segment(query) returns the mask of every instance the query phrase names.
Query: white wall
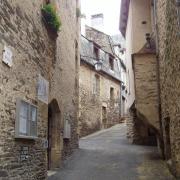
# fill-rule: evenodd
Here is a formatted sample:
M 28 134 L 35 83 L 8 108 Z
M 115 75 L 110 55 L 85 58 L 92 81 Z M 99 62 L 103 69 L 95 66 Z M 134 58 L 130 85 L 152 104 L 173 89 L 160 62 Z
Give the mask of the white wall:
M 144 46 L 146 42 L 146 33 L 150 33 L 150 35 L 152 31 L 151 26 L 151 10 L 150 5 L 151 7 L 151 1 L 147 0 L 131 0 L 130 3 L 129 10 L 129 14 L 127 26 L 126 35 L 126 61 L 125 61 L 127 69 L 127 88 L 128 92 L 127 99 L 127 109 L 131 106 L 135 99 L 134 79 L 134 74 L 132 66 L 132 54 L 136 53 L 141 50 Z M 143 21 L 146 21 L 146 24 L 142 24 Z
M 129 109 L 129 108 L 133 103 L 135 99 L 134 81 L 134 73 L 132 67 L 132 17 L 133 19 L 132 14 L 132 5 L 130 2 L 129 12 L 129 16 L 127 25 L 126 38 L 126 60 L 125 62 L 127 70 L 127 74 L 126 72 L 127 78 L 126 76 L 127 89 L 128 93 L 127 94 L 127 99 L 126 108 Z

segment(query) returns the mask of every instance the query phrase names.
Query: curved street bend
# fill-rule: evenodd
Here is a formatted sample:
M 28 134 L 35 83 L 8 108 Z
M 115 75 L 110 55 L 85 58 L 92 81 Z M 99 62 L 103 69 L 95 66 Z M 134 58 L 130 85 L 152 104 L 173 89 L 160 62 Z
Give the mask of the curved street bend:
M 172 180 L 173 178 L 170 174 L 168 170 L 164 161 L 162 161 L 158 155 L 157 148 L 155 147 L 145 146 L 131 145 L 126 138 L 126 128 L 125 124 L 120 124 L 122 125 L 117 125 L 109 129 L 101 131 L 81 139 L 80 142 L 80 149 L 75 152 L 68 160 L 66 160 L 62 168 L 55 172 L 49 172 L 49 180 Z

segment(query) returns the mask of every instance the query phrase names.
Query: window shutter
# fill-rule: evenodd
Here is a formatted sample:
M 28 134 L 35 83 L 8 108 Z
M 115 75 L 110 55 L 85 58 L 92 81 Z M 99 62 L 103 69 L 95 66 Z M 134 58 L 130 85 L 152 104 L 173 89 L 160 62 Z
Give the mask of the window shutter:
M 31 111 L 30 116 L 30 136 L 37 136 L 37 111 L 36 107 L 35 107 L 31 105 L 30 108 L 30 113 Z
M 28 131 L 28 115 L 29 113 L 28 108 L 28 104 L 25 102 L 21 101 L 20 105 L 19 120 L 19 134 L 26 135 L 27 135 Z

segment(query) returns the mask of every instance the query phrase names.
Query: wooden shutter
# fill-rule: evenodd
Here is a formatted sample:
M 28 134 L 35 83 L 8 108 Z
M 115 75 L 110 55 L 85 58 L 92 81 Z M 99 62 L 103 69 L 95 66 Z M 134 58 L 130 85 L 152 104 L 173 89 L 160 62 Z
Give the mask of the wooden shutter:
M 31 105 L 30 108 L 30 136 L 37 136 L 37 108 L 35 106 Z
M 19 135 L 28 135 L 28 118 L 29 110 L 28 106 L 29 107 L 28 103 L 27 103 L 23 101 L 20 102 L 19 118 Z

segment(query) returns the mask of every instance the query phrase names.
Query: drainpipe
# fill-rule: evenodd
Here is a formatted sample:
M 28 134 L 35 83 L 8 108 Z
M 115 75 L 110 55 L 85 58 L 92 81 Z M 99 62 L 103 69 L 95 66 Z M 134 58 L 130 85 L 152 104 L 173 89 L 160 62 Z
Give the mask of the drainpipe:
M 158 45 L 159 39 L 158 33 L 157 18 L 157 0 L 153 0 L 154 6 L 154 15 L 155 29 L 155 33 L 156 49 L 156 56 L 157 72 L 158 88 L 158 101 L 159 105 L 158 110 L 159 108 L 159 113 L 160 129 L 160 137 L 161 143 L 160 141 L 161 145 L 160 143 L 162 150 L 162 155 L 163 159 L 165 159 L 164 146 L 163 133 L 162 118 L 161 111 L 162 113 L 161 108 L 161 95 L 160 80 L 160 70 L 159 55 L 159 43 Z

